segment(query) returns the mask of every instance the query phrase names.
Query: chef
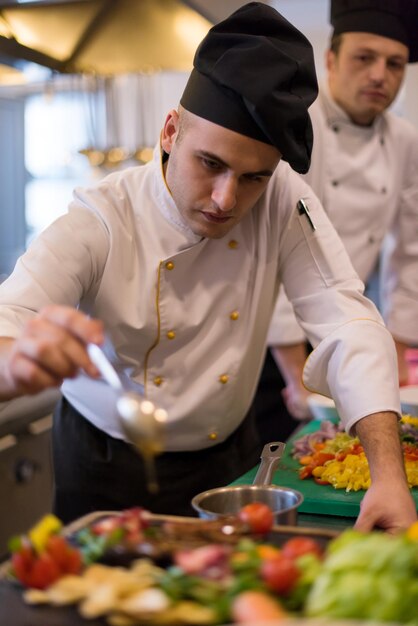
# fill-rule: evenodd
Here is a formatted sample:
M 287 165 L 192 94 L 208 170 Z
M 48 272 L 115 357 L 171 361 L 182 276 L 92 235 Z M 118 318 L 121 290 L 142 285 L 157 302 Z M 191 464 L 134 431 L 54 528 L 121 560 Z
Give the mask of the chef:
M 326 59 L 327 79 L 310 111 L 315 137 L 311 166 L 304 179 L 311 185 L 344 243 L 354 267 L 363 281 L 368 282 L 383 250 L 380 277 L 382 314 L 396 342 L 400 384 L 408 383 L 408 370 L 405 355 L 407 348 L 418 344 L 418 175 L 418 132 L 413 125 L 388 110 L 400 90 L 408 62 L 418 62 L 418 9 L 416 0 L 389 2 L 385 0 L 331 0 L 330 17 L 333 31 Z M 308 414 L 306 399 L 309 392 L 303 387 L 301 374 L 306 355 L 303 331 L 296 321 L 292 308 L 282 291 L 269 335 L 271 350 L 286 382 L 284 393 L 290 413 L 297 418 L 306 418 Z M 265 441 L 278 432 L 273 421 L 278 419 L 265 408 L 260 427 Z M 271 385 L 281 386 L 281 382 L 274 378 L 274 361 L 269 357 L 263 374 Z M 261 395 L 258 402 L 264 407 Z
M 139 504 L 155 512 L 190 513 L 190 498 L 204 489 L 229 483 L 256 463 L 260 452 L 250 408 L 264 355 L 267 333 L 279 286 L 282 281 L 315 349 L 305 369 L 306 382 L 312 389 L 336 396 L 346 429 L 360 436 L 370 461 L 373 483 L 363 502 L 358 524 L 363 530 L 378 525 L 393 531 L 416 520 L 415 507 L 407 487 L 397 432 L 399 401 L 394 343 L 373 304 L 362 295 L 363 287 L 318 200 L 297 173 L 308 171 L 313 136 L 308 110 L 317 93 L 312 49 L 307 39 L 270 6 L 251 2 L 211 29 L 195 53 L 194 67 L 178 108 L 168 113 L 152 163 L 111 174 L 92 189 L 77 189 L 68 213 L 49 227 L 19 260 L 13 273 L 0 287 L 0 397 L 4 399 L 62 384 L 63 399 L 54 417 L 55 512 L 66 521 L 94 509 L 120 509 Z M 147 492 L 142 461 L 124 437 L 115 412 L 115 400 L 88 358 L 86 343 L 100 343 L 132 388 L 143 384 L 147 398 L 168 410 L 166 448 L 156 461 L 160 491 L 156 496 Z

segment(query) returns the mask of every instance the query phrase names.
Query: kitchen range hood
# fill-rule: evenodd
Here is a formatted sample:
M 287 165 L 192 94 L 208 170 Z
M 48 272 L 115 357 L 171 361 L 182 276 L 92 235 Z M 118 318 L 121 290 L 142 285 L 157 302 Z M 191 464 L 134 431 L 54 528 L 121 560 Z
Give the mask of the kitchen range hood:
M 205 4 L 216 8 L 217 2 L 188 2 L 173 0 L 0 0 L 0 61 L 19 59 L 39 64 L 59 73 L 85 73 L 110 76 L 122 73 L 145 73 L 159 71 L 190 71 L 196 47 L 211 26 L 216 15 L 205 12 Z M 238 7 L 243 2 L 230 2 L 228 13 Z

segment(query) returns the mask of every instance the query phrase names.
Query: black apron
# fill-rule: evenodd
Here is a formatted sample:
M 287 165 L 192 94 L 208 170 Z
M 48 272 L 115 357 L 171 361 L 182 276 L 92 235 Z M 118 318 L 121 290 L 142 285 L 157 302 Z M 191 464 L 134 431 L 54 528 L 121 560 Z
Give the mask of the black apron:
M 129 443 L 110 437 L 87 420 L 63 397 L 54 413 L 53 438 L 53 454 L 55 479 L 54 492 L 54 513 L 65 523 L 91 512 L 101 510 L 120 510 L 136 506 L 140 506 L 154 513 L 185 515 L 196 515 L 190 504 L 192 497 L 204 490 L 228 484 L 259 463 L 261 449 L 251 410 L 239 428 L 223 442 L 212 447 L 196 451 L 166 452 L 155 458 L 159 490 L 155 495 L 147 490 L 143 460 Z

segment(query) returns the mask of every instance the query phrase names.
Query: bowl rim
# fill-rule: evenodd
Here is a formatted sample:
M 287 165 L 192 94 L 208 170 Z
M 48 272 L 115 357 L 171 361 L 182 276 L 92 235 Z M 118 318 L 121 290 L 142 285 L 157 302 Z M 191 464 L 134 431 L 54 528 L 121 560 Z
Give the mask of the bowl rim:
M 273 485 L 259 485 L 249 484 L 247 485 L 234 485 L 215 488 L 204 491 L 197 494 L 192 498 L 191 503 L 192 506 L 196 511 L 204 513 L 220 515 L 234 515 L 231 513 L 217 513 L 200 505 L 201 502 L 208 496 L 218 493 L 224 493 L 234 491 L 240 491 L 244 490 L 259 491 L 289 492 L 295 494 L 297 498 L 297 502 L 295 504 L 279 510 L 273 510 L 273 514 L 279 515 L 298 508 L 304 502 L 304 496 L 300 491 L 290 488 Z

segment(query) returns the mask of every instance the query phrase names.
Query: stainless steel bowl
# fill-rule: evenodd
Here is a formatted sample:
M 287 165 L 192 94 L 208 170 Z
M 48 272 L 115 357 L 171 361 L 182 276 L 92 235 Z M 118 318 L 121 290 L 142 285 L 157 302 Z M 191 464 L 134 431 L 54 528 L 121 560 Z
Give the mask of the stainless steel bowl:
M 191 504 L 201 518 L 210 519 L 215 519 L 222 515 L 237 514 L 244 505 L 254 502 L 261 502 L 268 505 L 274 514 L 276 524 L 287 525 L 297 525 L 297 510 L 304 498 L 300 492 L 287 488 L 270 485 L 243 485 L 218 488 L 200 493 L 193 498 Z
M 271 484 L 273 473 L 279 462 L 285 447 L 283 442 L 272 442 L 265 445 L 262 452 L 260 465 L 252 485 L 246 485 L 228 486 L 209 490 L 198 494 L 192 499 L 191 504 L 201 518 L 215 519 L 223 515 L 236 515 L 243 506 L 255 502 L 261 502 L 268 505 L 274 515 L 276 524 L 289 525 L 297 525 L 297 509 L 303 501 L 303 495 L 298 491 L 288 488 L 276 486 Z

